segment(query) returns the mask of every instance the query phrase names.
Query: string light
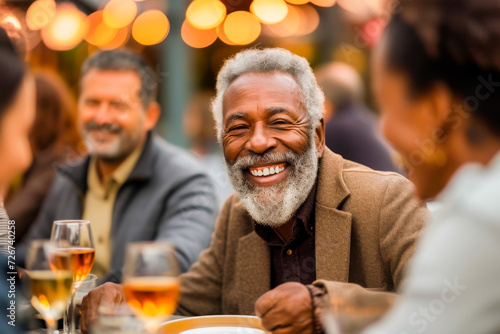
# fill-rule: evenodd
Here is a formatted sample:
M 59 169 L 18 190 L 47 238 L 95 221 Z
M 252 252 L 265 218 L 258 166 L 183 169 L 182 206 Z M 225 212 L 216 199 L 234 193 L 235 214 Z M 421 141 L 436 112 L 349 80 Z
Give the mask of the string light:
M 283 20 L 286 16 L 288 12 L 288 7 L 284 0 L 254 0 L 250 6 L 250 10 L 262 23 L 269 24 L 274 24 L 279 22 Z
M 130 24 L 134 19 L 137 13 L 137 6 L 135 2 L 131 0 L 110 0 L 106 5 L 103 10 L 103 20 L 109 27 L 114 28 L 121 28 L 126 26 Z
M 50 48 L 54 50 L 69 50 L 75 47 L 83 40 L 88 28 L 85 15 L 76 8 L 76 6 L 71 3 L 63 3 L 58 8 L 56 14 L 51 22 L 41 30 L 42 41 Z
M 211 29 L 216 27 L 221 24 L 224 19 L 226 15 L 226 7 L 221 1 L 217 0 L 194 0 L 188 7 L 186 13 L 186 18 L 189 23 L 194 27 L 200 29 Z
M 34 31 L 42 29 L 46 26 L 52 21 L 56 14 L 56 3 L 52 0 L 37 0 L 31 4 L 26 13 L 26 24 L 29 29 Z
M 184 42 L 188 45 L 194 48 L 203 48 L 207 47 L 216 41 L 218 36 L 215 28 L 207 30 L 205 29 L 199 29 L 190 25 L 189 21 L 185 20 L 181 28 L 181 36 Z
M 228 39 L 234 43 L 241 45 L 245 45 L 251 43 L 257 39 L 260 34 L 261 30 L 261 26 L 259 21 L 257 17 L 251 13 L 244 11 L 237 11 L 228 15 L 224 23 L 224 32 Z
M 170 25 L 168 19 L 165 14 L 158 10 L 148 10 L 138 16 L 134 23 L 132 27 L 132 35 L 135 40 L 139 43 L 145 45 L 154 45 L 159 43 L 163 41 L 167 36 L 170 29 Z

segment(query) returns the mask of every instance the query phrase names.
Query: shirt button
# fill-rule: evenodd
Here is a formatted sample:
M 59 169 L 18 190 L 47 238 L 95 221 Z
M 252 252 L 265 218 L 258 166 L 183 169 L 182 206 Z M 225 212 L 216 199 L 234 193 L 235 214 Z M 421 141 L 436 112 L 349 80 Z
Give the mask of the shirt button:
M 98 243 L 102 244 L 104 241 L 105 240 L 101 237 L 98 238 Z
M 288 249 L 286 253 L 288 254 L 286 255 L 292 255 L 293 251 L 290 249 Z

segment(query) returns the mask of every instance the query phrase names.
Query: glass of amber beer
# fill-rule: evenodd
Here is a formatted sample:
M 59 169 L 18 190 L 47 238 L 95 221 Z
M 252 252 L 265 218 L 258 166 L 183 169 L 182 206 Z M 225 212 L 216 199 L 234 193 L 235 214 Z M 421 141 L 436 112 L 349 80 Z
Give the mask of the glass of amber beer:
M 27 264 L 29 283 L 31 294 L 31 303 L 47 323 L 47 333 L 52 334 L 56 330 L 57 320 L 62 317 L 71 295 L 71 290 L 73 278 L 70 268 L 70 259 L 69 255 L 59 257 L 59 263 L 60 267 L 56 269 L 50 265 L 51 258 L 57 246 L 53 243 L 47 240 L 35 240 L 30 243 L 27 259 Z
M 172 315 L 176 308 L 180 293 L 178 276 L 180 272 L 173 245 L 162 242 L 142 242 L 138 243 L 132 243 L 127 246 L 123 275 L 124 292 L 127 302 L 137 317 L 143 321 L 147 330 L 153 334 L 157 331 L 161 323 L 168 319 Z
M 76 334 L 73 311 L 73 303 L 75 292 L 80 286 L 90 272 L 93 266 L 95 257 L 95 251 L 93 238 L 90 221 L 82 220 L 62 220 L 60 221 L 54 221 L 52 229 L 51 241 L 59 245 L 52 257 L 51 266 L 56 269 L 60 266 L 59 257 L 63 257 L 69 254 L 71 259 L 71 268 L 73 275 L 72 296 L 64 317 L 64 333 L 68 334 Z

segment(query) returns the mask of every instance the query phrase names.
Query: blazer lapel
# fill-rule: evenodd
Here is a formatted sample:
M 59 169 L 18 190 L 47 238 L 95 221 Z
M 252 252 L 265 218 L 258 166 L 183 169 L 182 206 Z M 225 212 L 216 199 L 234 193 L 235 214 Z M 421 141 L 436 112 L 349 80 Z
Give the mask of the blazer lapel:
M 322 206 L 317 203 L 315 212 L 316 216 L 315 248 L 316 246 L 316 278 L 329 280 L 333 281 L 348 282 L 349 276 L 350 252 L 351 228 L 351 214 L 346 212 L 335 209 Z
M 316 199 L 315 217 L 316 233 L 315 245 L 316 249 L 316 278 L 336 281 L 347 282 L 349 278 L 350 250 L 351 234 L 351 214 L 339 209 L 341 205 L 350 194 L 348 189 L 344 182 L 342 173 L 343 167 L 343 159 L 326 148 L 323 158 L 321 160 L 318 177 L 318 189 Z
M 253 230 L 251 233 L 239 239 L 237 255 L 237 285 L 238 291 L 240 297 L 238 302 L 240 314 L 254 314 L 254 306 L 256 301 L 261 295 L 270 290 L 270 273 L 271 269 L 270 262 L 270 251 L 268 246 Z

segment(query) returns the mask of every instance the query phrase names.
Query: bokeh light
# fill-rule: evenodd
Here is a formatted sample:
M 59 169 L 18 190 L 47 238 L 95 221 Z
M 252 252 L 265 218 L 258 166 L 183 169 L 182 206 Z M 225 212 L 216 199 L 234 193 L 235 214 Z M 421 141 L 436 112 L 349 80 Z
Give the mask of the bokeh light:
M 310 0 L 311 3 L 318 6 L 323 7 L 330 7 L 334 5 L 337 1 L 338 0 Z
M 221 24 L 224 19 L 226 15 L 226 7 L 221 1 L 217 0 L 194 0 L 188 7 L 186 13 L 186 18 L 189 23 L 194 27 L 200 29 L 211 29 L 216 27 Z
M 41 31 L 42 39 L 46 46 L 54 50 L 68 50 L 77 46 L 83 39 L 87 31 L 87 27 L 86 16 L 76 8 L 76 6 L 70 3 L 64 3 L 59 5 L 54 19 L 46 26 Z
M 135 40 L 139 43 L 145 45 L 152 45 L 157 44 L 163 41 L 167 36 L 170 29 L 170 24 L 165 14 L 158 10 L 148 10 L 139 15 L 135 21 L 132 27 L 132 35 Z
M 228 15 L 224 23 L 224 32 L 228 39 L 234 43 L 240 45 L 245 45 L 251 43 L 257 39 L 260 34 L 261 30 L 261 26 L 259 21 L 257 17 L 251 13 L 244 11 L 237 11 Z
M 87 20 L 89 28 L 87 33 L 84 39 L 89 43 L 96 46 L 103 46 L 109 43 L 113 40 L 117 33 L 118 29 L 112 28 L 107 25 L 103 20 L 103 11 L 97 11 L 88 16 Z
M 288 12 L 288 7 L 284 0 L 254 0 L 250 6 L 250 10 L 262 23 L 269 24 L 274 24 L 279 22 L 283 20 L 286 16 Z
M 117 32 L 113 39 L 108 43 L 99 47 L 100 49 L 109 50 L 115 49 L 124 46 L 129 39 L 130 37 L 130 29 L 129 27 L 125 27 L 117 30 Z
M 320 22 L 320 18 L 318 13 L 314 7 L 310 5 L 304 5 L 296 8 L 299 15 L 299 27 L 294 35 L 297 36 L 304 36 L 309 34 L 316 30 Z
M 216 27 L 216 32 L 220 40 L 224 43 L 228 45 L 237 45 L 229 39 L 226 35 L 224 31 L 224 27 L 223 22 L 222 24 Z
M 300 26 L 301 17 L 298 11 L 299 6 L 288 5 L 288 13 L 286 17 L 280 22 L 276 24 L 270 25 L 264 25 L 263 31 L 267 35 L 272 37 L 283 38 L 291 36 L 295 34 L 298 30 Z
M 37 0 L 31 4 L 26 13 L 26 23 L 28 28 L 33 31 L 42 29 L 52 21 L 56 14 L 56 5 L 54 0 Z
M 309 0 L 287 0 L 288 3 L 295 5 L 301 5 L 305 4 L 309 2 Z
M 16 16 L 12 14 L 7 14 L 0 19 L 0 23 L 11 26 L 13 29 L 17 30 L 21 30 L 22 28 L 21 24 Z
M 135 2 L 131 0 L 110 0 L 106 5 L 103 10 L 103 20 L 109 27 L 114 28 L 121 28 L 126 26 L 130 24 L 134 19 L 137 13 L 137 6 Z
M 184 42 L 188 45 L 194 48 L 203 48 L 207 47 L 217 40 L 218 35 L 215 28 L 211 29 L 199 29 L 191 25 L 189 21 L 185 20 L 182 25 L 181 30 L 181 36 Z
M 337 0 L 337 4 L 342 8 L 354 14 L 363 14 L 369 9 L 367 4 L 365 0 Z

